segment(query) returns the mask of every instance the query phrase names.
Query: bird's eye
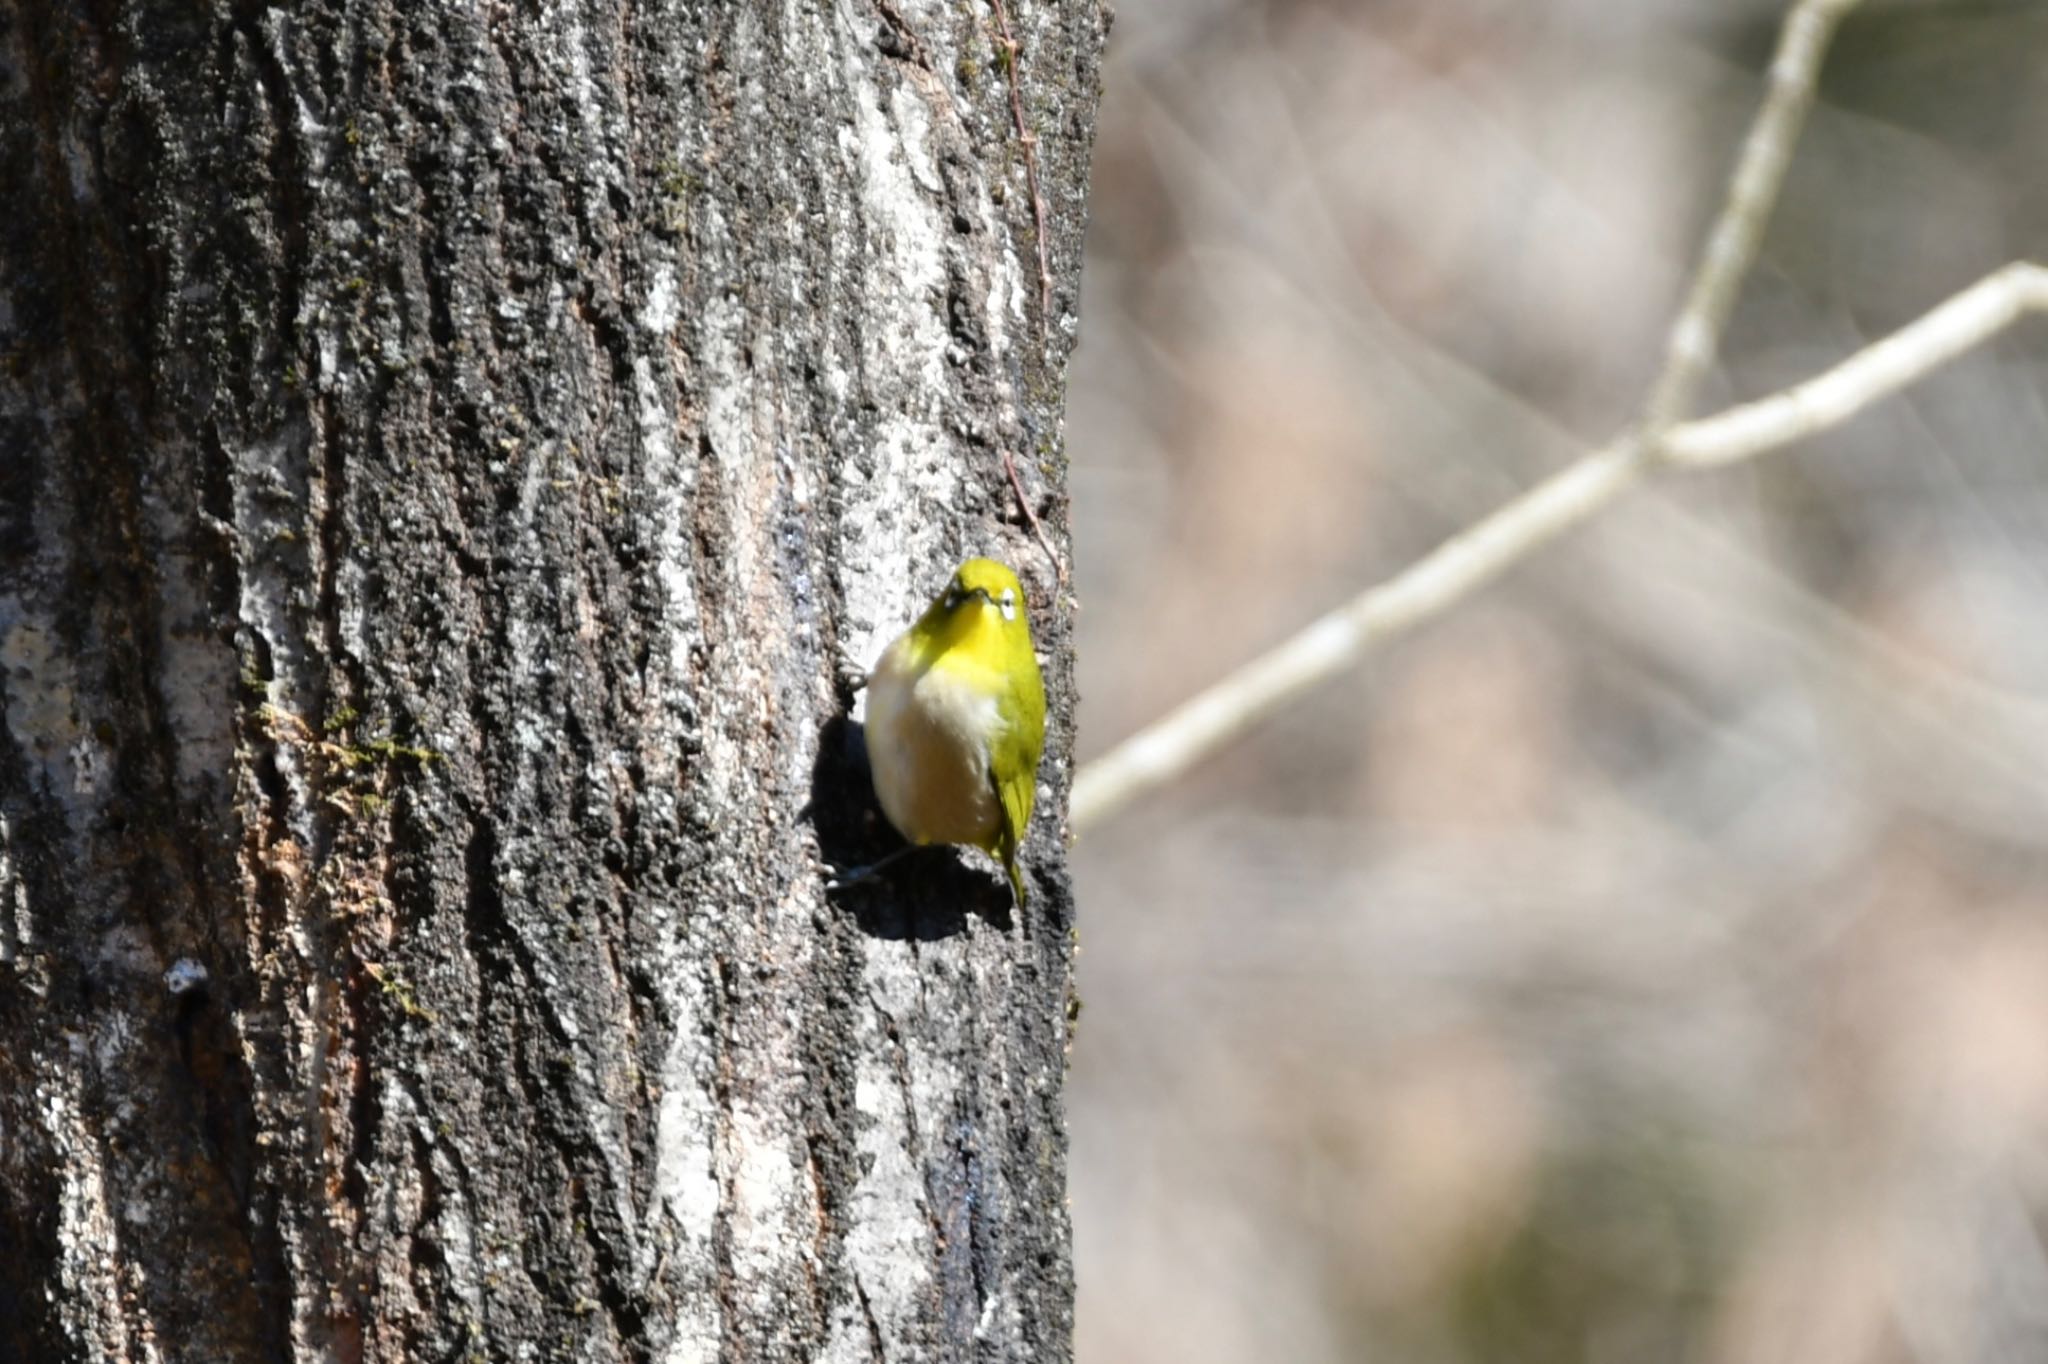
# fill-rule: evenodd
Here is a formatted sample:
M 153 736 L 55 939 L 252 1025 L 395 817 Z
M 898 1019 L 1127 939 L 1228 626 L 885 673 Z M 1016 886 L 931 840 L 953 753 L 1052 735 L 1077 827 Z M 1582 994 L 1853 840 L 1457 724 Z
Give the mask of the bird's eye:
M 1016 611 L 1016 594 L 1014 589 L 1006 588 L 1002 592 L 999 608 L 1003 617 L 1006 621 L 1015 619 Z

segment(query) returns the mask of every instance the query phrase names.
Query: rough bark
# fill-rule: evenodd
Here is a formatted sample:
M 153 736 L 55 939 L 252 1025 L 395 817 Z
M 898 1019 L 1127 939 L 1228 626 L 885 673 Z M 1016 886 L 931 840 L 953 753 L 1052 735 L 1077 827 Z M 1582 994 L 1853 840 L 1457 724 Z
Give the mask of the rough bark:
M 1059 836 L 1072 708 L 1066 601 L 1016 511 L 1001 452 L 1063 545 L 1061 410 L 1105 12 L 1092 0 L 761 0 L 442 4 L 322 0 L 298 6 L 33 1 L 0 14 L 0 1206 L 0 1358 L 28 1360 L 1055 1360 L 1068 1357 L 1071 1301 L 1061 1101 L 1072 912 Z M 1022 915 L 979 855 L 930 852 L 873 886 L 828 896 L 819 863 L 887 850 L 857 758 L 848 679 L 967 551 L 999 552 L 1026 574 L 1055 709 Z

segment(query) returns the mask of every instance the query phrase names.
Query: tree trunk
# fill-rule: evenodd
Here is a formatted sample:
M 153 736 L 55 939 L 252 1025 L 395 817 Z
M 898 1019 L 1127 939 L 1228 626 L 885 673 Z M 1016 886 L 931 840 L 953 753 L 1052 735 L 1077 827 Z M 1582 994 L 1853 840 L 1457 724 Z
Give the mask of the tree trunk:
M 1006 450 L 1057 548 L 1064 543 L 1062 380 L 1073 333 L 1084 185 L 1106 16 L 1094 0 L 669 0 L 477 4 L 318 0 L 302 5 L 31 0 L 0 17 L 0 1283 L 0 1360 L 1063 1360 L 1071 1351 L 1062 1100 L 1071 906 L 1059 836 L 1072 712 L 1068 609 L 1004 471 Z M 969 551 L 1006 557 L 1029 584 L 1054 709 L 1023 913 L 979 854 L 928 851 L 872 884 L 828 896 L 819 865 L 888 849 L 848 721 L 850 680 Z

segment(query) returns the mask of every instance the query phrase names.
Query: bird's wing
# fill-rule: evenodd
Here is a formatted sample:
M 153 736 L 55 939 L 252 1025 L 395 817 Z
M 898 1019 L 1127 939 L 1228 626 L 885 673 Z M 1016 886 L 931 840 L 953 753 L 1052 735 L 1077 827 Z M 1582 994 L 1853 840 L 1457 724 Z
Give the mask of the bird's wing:
M 992 748 L 990 777 L 1002 811 L 992 850 L 1002 860 L 1010 876 L 1020 908 L 1025 900 L 1025 889 L 1016 856 L 1028 830 L 1035 797 L 1036 773 L 1042 752 L 1044 735 L 1042 682 L 1034 666 L 1014 683 L 1015 691 L 1004 708 L 1006 721 Z M 1011 774 L 1006 778 L 996 777 L 999 770 Z

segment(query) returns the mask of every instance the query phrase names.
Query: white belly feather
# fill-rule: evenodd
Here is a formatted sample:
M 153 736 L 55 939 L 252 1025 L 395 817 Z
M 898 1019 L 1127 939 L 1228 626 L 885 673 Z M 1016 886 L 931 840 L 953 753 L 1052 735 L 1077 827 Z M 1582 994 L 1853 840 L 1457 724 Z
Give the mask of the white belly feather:
M 952 669 L 933 667 L 919 674 L 905 667 L 898 648 L 889 649 L 872 674 L 867 690 L 866 737 L 875 788 L 886 815 L 904 837 L 914 843 L 988 844 L 999 826 L 1000 809 L 989 775 L 989 752 L 1002 723 L 996 697 L 991 690 L 971 685 Z

